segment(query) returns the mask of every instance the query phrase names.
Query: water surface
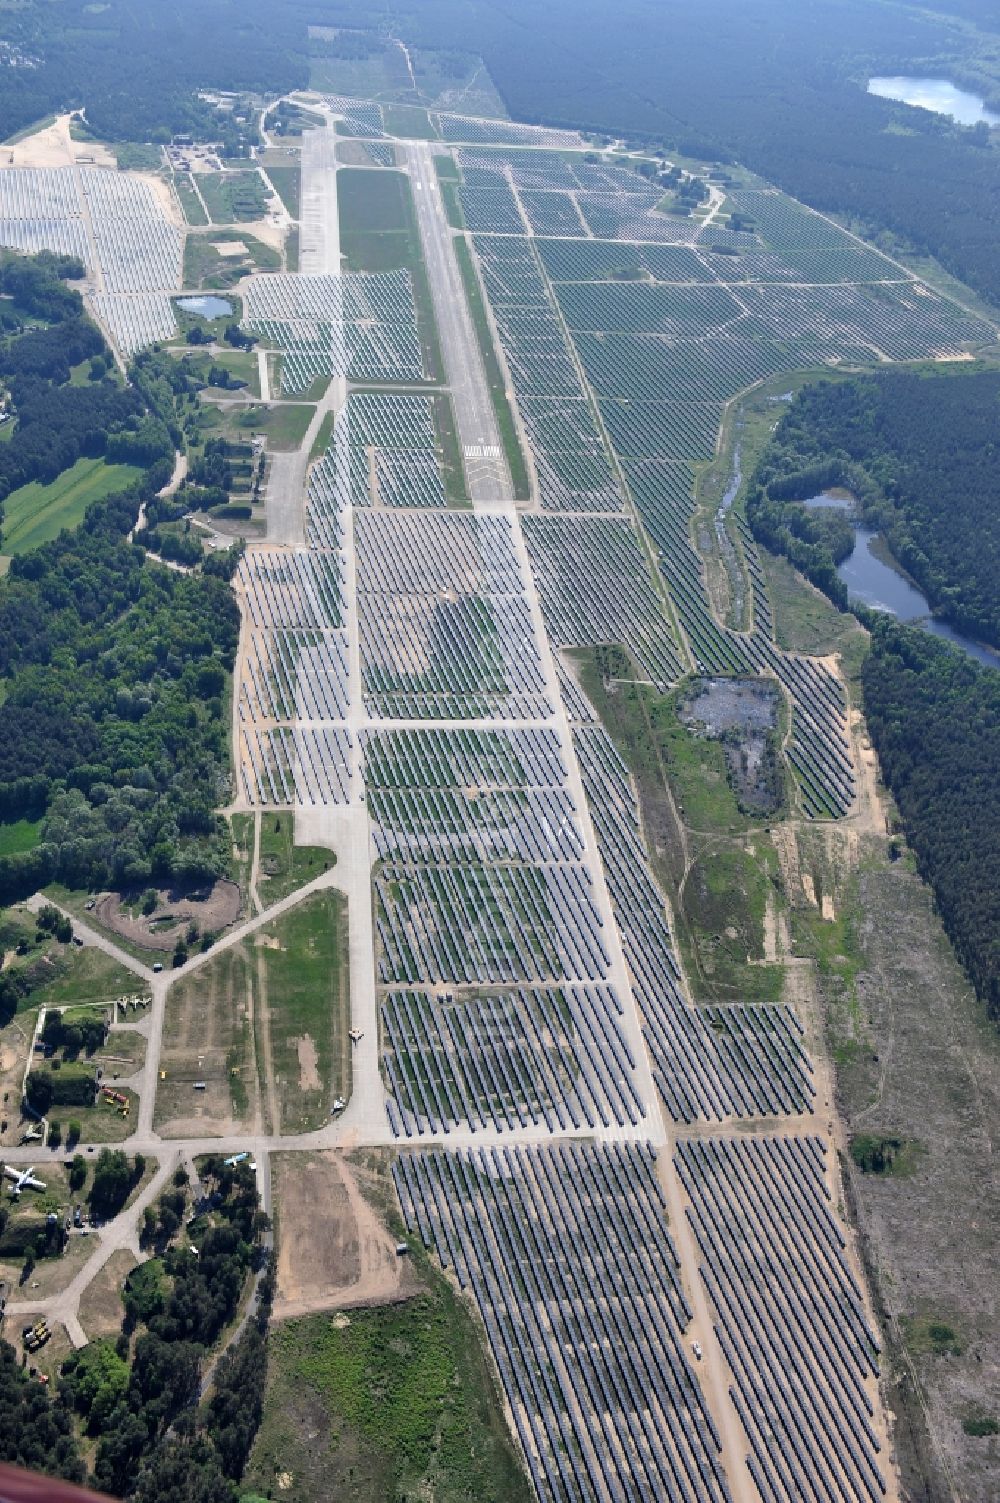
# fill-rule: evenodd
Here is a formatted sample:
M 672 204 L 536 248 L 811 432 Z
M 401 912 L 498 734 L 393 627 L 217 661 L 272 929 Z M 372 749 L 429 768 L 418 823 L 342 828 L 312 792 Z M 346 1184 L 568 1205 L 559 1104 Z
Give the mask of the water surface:
M 211 320 L 232 315 L 234 311 L 232 303 L 225 299 L 214 295 L 185 296 L 176 300 L 177 304 L 182 310 Z
M 983 99 L 970 92 L 960 89 L 945 79 L 893 76 L 871 78 L 868 82 L 868 92 L 879 97 L 921 108 L 949 117 L 961 125 L 971 126 L 983 121 L 992 126 L 1000 124 L 1000 115 L 986 109 Z
M 948 641 L 982 664 L 1000 669 L 1000 652 L 966 637 L 947 624 L 932 617 L 929 603 L 921 591 L 899 572 L 873 553 L 871 546 L 877 535 L 874 531 L 858 526 L 855 531 L 855 546 L 852 554 L 838 566 L 837 572 L 848 588 L 849 600 L 893 615 L 903 622 L 920 625 L 929 632 Z

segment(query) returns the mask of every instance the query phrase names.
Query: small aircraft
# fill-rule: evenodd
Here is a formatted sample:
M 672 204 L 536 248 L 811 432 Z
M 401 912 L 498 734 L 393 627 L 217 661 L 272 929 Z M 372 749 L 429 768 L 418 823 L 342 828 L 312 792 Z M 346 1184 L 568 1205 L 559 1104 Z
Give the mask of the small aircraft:
M 46 1186 L 43 1182 L 34 1177 L 34 1167 L 32 1166 L 20 1172 L 14 1167 L 5 1165 L 3 1169 L 4 1176 L 13 1181 L 10 1193 L 12 1199 L 19 1199 L 23 1189 L 45 1190 Z
M 234 1167 L 249 1159 L 250 1155 L 248 1151 L 244 1151 L 228 1157 L 224 1161 L 225 1167 Z
M 352 1028 L 349 1033 L 349 1036 L 354 1043 L 359 1042 L 364 1036 L 363 1030 L 356 1028 Z

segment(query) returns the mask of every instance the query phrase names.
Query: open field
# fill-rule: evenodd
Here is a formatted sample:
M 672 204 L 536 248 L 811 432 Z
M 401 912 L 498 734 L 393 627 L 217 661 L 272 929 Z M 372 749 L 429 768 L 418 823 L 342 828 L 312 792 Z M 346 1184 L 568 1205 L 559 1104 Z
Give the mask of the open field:
M 333 1097 L 350 1098 L 351 1079 L 345 902 L 339 893 L 327 891 L 312 895 L 257 932 L 254 941 L 259 1006 L 266 1014 L 266 1028 L 259 1039 L 265 1092 L 271 1103 L 277 1102 L 275 1129 L 287 1134 L 319 1127 L 328 1120 Z
M 992 1166 L 1000 1101 L 1000 1044 L 957 964 L 908 855 L 890 862 L 885 837 L 864 840 L 854 862 L 823 858 L 815 849 L 800 851 L 799 863 L 825 891 L 838 919 L 826 927 L 808 905 L 794 915 L 797 948 L 816 955 L 837 1073 L 838 1100 L 849 1139 L 894 1140 L 908 1149 L 892 1172 L 864 1172 L 847 1160 L 849 1190 L 890 1351 L 890 1395 L 898 1417 L 897 1438 L 904 1479 L 915 1497 L 945 1496 L 944 1468 L 958 1497 L 984 1503 L 995 1494 L 996 1441 L 967 1433 L 962 1426 L 979 1413 L 1000 1420 L 1000 1334 L 991 1270 L 1000 1221 Z M 831 927 L 834 941 L 824 945 L 817 931 Z M 929 1445 L 923 1410 L 927 1409 L 935 1440 Z M 921 1473 L 931 1489 L 922 1492 Z
M 274 1314 L 277 1321 L 322 1311 L 391 1303 L 407 1298 L 422 1288 L 422 1281 L 409 1260 L 396 1255 L 397 1235 L 385 1225 L 362 1189 L 370 1183 L 370 1172 L 356 1158 L 348 1159 L 342 1152 L 278 1154 L 271 1160 L 278 1231 L 278 1283 Z
M 523 1503 L 531 1496 L 505 1425 L 498 1391 L 470 1314 L 449 1283 L 421 1257 L 418 1274 L 425 1287 L 403 1303 L 293 1320 L 274 1326 L 269 1337 L 269 1373 L 264 1415 L 244 1484 L 262 1492 L 275 1489 L 292 1503 L 322 1503 L 333 1495 L 347 1503 L 418 1494 L 445 1503 Z
M 198 186 L 213 222 L 219 224 L 251 222 L 265 217 L 268 206 L 268 196 L 260 175 L 254 170 L 198 174 Z
M 214 229 L 204 234 L 188 235 L 185 246 L 183 274 L 184 287 L 189 289 L 226 290 L 252 271 L 272 271 L 280 269 L 281 257 L 278 252 L 246 231 Z
M 36 1011 L 27 1011 L 16 1016 L 0 1030 L 0 1147 L 17 1145 L 21 1138 L 20 1106 L 22 1082 L 37 1019 Z
M 257 887 L 262 906 L 266 908 L 310 881 L 336 863 L 336 857 L 326 848 L 295 845 L 293 838 L 294 817 L 290 812 L 261 813 L 260 854 L 260 868 Z
M 187 174 L 176 174 L 173 178 L 173 185 L 188 225 L 198 227 L 208 225 L 208 216 L 204 205 L 195 188 L 192 177 Z
M 165 1137 L 198 1134 L 208 1137 L 250 1127 L 259 1108 L 254 1046 L 254 1010 L 255 964 L 246 942 L 219 952 L 190 979 L 180 978 L 170 989 L 167 999 L 161 1061 L 162 1077 L 158 1083 L 155 1118 L 157 1128 Z M 204 1090 L 194 1089 L 197 1082 L 204 1082 Z
M 260 433 L 266 435 L 269 448 L 280 451 L 290 451 L 299 448 L 316 409 L 310 404 L 286 402 L 269 406 L 251 406 L 224 413 L 221 428 L 244 440 L 251 435 Z
M 141 473 L 136 467 L 128 465 L 111 465 L 100 459 L 82 458 L 50 483 L 32 482 L 12 492 L 4 502 L 0 547 L 5 554 L 16 555 L 28 551 L 56 537 L 63 528 L 74 528 L 82 522 L 87 508 L 92 502 L 129 486 Z
M 81 1297 L 79 1317 L 85 1332 L 90 1340 L 116 1337 L 120 1330 L 124 1313 L 122 1290 L 126 1277 L 137 1264 L 133 1252 L 121 1250 L 112 1254 Z
M 0 856 L 12 855 L 33 849 L 38 843 L 41 826 L 41 820 L 20 819 L 12 822 L 0 824 Z
M 12 956 L 9 964 L 22 975 L 27 988 L 22 1007 L 32 1009 L 80 1004 L 107 1004 L 119 996 L 137 992 L 136 977 L 95 946 L 63 944 L 47 935 L 38 941 L 33 917 L 20 907 L 4 913 L 4 932 L 13 947 L 24 942 L 27 947 L 23 956 Z
M 300 213 L 300 169 L 298 152 L 279 150 L 273 150 L 264 153 L 261 159 L 261 164 L 292 219 L 297 220 Z

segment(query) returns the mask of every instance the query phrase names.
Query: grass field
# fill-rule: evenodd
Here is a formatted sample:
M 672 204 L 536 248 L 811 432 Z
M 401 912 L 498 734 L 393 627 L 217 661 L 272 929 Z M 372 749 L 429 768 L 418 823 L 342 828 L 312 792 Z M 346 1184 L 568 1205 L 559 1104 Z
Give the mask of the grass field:
M 438 133 L 430 119 L 427 111 L 416 106 L 401 104 L 387 104 L 383 107 L 386 133 L 403 139 L 438 140 Z
M 468 492 L 451 396 L 442 392 L 433 397 L 434 425 L 441 451 L 442 468 L 446 494 L 450 502 L 468 503 Z
M 141 980 L 96 947 L 57 946 L 50 955 L 52 979 L 31 992 L 31 1006 L 65 1006 L 71 1003 L 105 1003 L 123 995 L 137 994 L 144 989 Z
M 142 473 L 138 468 L 128 465 L 109 465 L 102 459 L 82 458 L 47 485 L 34 481 L 10 493 L 3 505 L 3 522 L 0 547 L 5 554 L 14 555 L 29 551 L 55 538 L 63 528 L 74 528 L 82 522 L 87 508 L 92 502 L 130 485 Z
M 488 319 L 481 289 L 468 246 L 463 238 L 456 238 L 455 249 L 470 311 L 476 331 L 495 415 L 509 470 L 516 500 L 530 499 L 530 487 L 527 469 Z
M 531 1493 L 505 1426 L 499 1394 L 473 1320 L 455 1290 L 418 1255 L 428 1283 L 426 1292 L 399 1304 L 353 1311 L 332 1321 L 327 1314 L 271 1327 L 264 1418 L 243 1484 L 251 1490 L 297 1503 L 369 1503 L 373 1500 L 425 1499 L 440 1503 L 528 1503 Z
M 329 445 L 333 430 L 335 414 L 327 411 L 322 420 L 310 452 L 310 462 L 320 458 Z
M 284 914 L 255 937 L 261 1005 L 267 1007 L 271 1060 L 263 1059 L 265 1081 L 274 1085 L 281 1132 L 304 1131 L 319 1127 L 328 1120 L 331 1100 L 338 1095 L 349 1098 L 351 1078 L 347 960 L 346 904 L 343 895 L 328 890 L 313 895 Z
M 287 403 L 268 407 L 250 406 L 225 423 L 244 439 L 251 433 L 262 433 L 267 435 L 268 445 L 271 449 L 282 451 L 297 449 L 300 445 L 315 411 L 314 405 L 299 403 Z
M 190 175 L 186 174 L 176 174 L 172 180 L 187 223 L 192 226 L 202 226 L 208 224 L 208 218 L 201 200 L 193 185 Z
M 8 823 L 0 823 L 0 857 L 21 853 L 33 849 L 38 844 L 41 822 L 22 819 Z
M 267 813 L 261 814 L 260 857 L 260 869 L 258 881 L 258 894 L 264 907 L 270 906 L 335 865 L 336 857 L 330 850 L 312 846 L 296 846 L 293 842 L 293 815 L 289 813 Z
M 264 217 L 267 211 L 268 197 L 263 181 L 256 169 L 232 172 L 199 174 L 198 185 L 213 222 L 220 224 L 249 222 Z
M 183 1135 L 192 1126 L 207 1134 L 251 1125 L 257 1102 L 257 1084 L 253 1045 L 254 959 L 246 945 L 240 944 L 222 950 L 188 978 L 180 977 L 167 994 L 161 1066 L 166 1075 L 158 1083 L 155 1114 L 156 1127 L 167 1136 Z M 204 1091 L 195 1090 L 195 1082 L 205 1081 Z
M 337 173 L 338 208 L 340 220 L 341 249 L 349 270 L 371 272 L 407 269 L 411 275 L 425 370 L 430 380 L 443 379 L 443 366 L 429 285 L 421 249 L 409 179 L 400 172 L 375 169 L 347 168 Z
M 298 163 L 292 162 L 270 165 L 265 160 L 264 167 L 273 186 L 292 219 L 298 219 L 300 212 L 300 169 Z
M 149 143 L 123 142 L 114 144 L 111 148 L 120 171 L 157 172 L 164 166 L 163 147 Z
M 185 288 L 225 289 L 232 286 L 251 271 L 275 271 L 280 269 L 281 258 L 279 253 L 245 231 L 214 229 L 206 234 L 188 236 L 185 244 L 183 281 Z M 216 243 L 243 243 L 248 253 L 230 257 L 221 255 L 214 247 Z

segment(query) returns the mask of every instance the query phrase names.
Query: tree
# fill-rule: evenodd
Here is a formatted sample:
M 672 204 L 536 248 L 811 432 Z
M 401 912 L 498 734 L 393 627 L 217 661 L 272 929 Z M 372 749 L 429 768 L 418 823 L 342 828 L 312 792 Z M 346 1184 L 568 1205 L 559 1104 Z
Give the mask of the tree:
M 97 1159 L 89 1199 L 92 1212 L 102 1220 L 109 1219 L 118 1213 L 126 1203 L 134 1182 L 133 1173 L 127 1156 L 123 1151 L 103 1148 Z
M 83 1482 L 84 1468 L 78 1454 L 70 1415 L 62 1405 L 52 1400 L 43 1388 L 31 1381 L 20 1369 L 14 1347 L 0 1339 L 0 1460 L 74 1482 Z
M 69 1188 L 74 1192 L 79 1191 L 86 1182 L 87 1174 L 87 1164 L 85 1159 L 81 1154 L 76 1154 L 71 1163 L 68 1174 Z M 72 1121 L 69 1128 L 70 1139 L 78 1140 L 80 1135 L 80 1124 Z

